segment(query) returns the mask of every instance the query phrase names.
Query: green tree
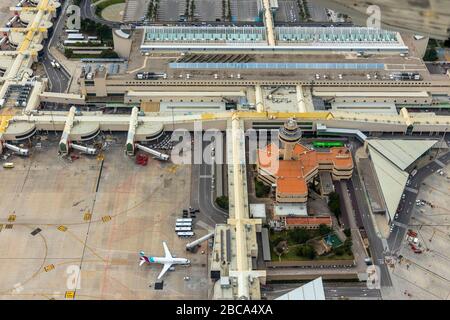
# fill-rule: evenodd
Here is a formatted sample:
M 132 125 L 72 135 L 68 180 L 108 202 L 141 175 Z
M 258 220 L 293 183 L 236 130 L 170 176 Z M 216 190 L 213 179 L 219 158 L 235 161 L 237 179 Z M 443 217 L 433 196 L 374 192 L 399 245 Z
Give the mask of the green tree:
M 331 232 L 331 228 L 325 224 L 320 224 L 318 230 L 320 235 L 322 236 L 326 235 Z
M 343 230 L 343 231 L 346 236 L 347 237 L 351 237 L 351 232 L 350 228 L 347 228 Z
M 216 204 L 221 208 L 228 211 L 229 207 L 229 200 L 227 196 L 216 197 Z
M 352 254 L 352 240 L 351 238 L 347 238 L 344 242 L 342 246 L 341 246 L 346 253 L 350 255 Z
M 296 250 L 296 255 L 301 257 L 305 257 L 311 260 L 315 259 L 316 253 L 314 249 L 311 245 L 305 244 L 302 245 L 298 246 Z
M 329 206 L 331 212 L 338 218 L 339 218 L 341 214 L 340 205 L 340 201 L 339 196 L 336 192 L 332 192 L 329 196 L 328 206 Z
M 334 249 L 334 253 L 338 256 L 341 256 L 345 254 L 345 249 L 341 246 L 339 247 Z
M 267 197 L 270 192 L 270 186 L 265 185 L 264 183 L 256 179 L 255 180 L 255 193 L 257 197 Z
M 118 58 L 118 55 L 114 50 L 110 49 L 106 49 L 108 50 L 103 50 L 100 55 L 101 58 Z
M 304 229 L 302 228 L 298 228 L 291 230 L 289 233 L 289 237 L 291 241 L 297 244 L 301 244 L 307 241 L 310 237 L 309 233 Z
M 65 48 L 64 50 L 64 54 L 66 57 L 70 59 L 73 55 L 73 50 L 71 49 Z
M 424 60 L 427 61 L 434 61 L 438 60 L 438 55 L 436 49 L 437 48 L 431 47 L 427 49 L 426 52 L 424 56 Z

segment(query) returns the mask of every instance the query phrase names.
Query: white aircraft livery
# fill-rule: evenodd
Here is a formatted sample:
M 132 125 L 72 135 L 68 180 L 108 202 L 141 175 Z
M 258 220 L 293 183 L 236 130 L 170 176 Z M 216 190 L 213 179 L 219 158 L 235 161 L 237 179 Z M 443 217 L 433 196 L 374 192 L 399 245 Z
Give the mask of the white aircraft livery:
M 188 265 L 190 264 L 190 260 L 185 258 L 173 258 L 167 246 L 166 242 L 163 242 L 164 251 L 165 253 L 165 257 L 147 257 L 143 251 L 140 252 L 140 261 L 139 266 L 141 266 L 145 263 L 151 264 L 154 263 L 159 264 L 163 264 L 163 268 L 157 278 L 158 280 L 163 277 L 164 274 L 170 269 L 172 265 Z

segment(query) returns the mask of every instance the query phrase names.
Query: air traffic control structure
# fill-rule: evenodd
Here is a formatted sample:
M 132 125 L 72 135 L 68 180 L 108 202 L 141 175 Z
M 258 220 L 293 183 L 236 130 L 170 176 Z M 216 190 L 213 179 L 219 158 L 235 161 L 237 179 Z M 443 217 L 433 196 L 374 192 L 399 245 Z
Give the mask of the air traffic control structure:
M 0 97 L 7 108 L 19 97 L 23 97 L 24 114 L 6 115 L 2 113 L 0 125 L 0 152 L 16 141 L 22 141 L 41 131 L 61 131 L 60 152 L 66 153 L 80 145 L 78 141 L 87 143 L 101 131 L 116 132 L 128 132 L 128 142 L 124 149 L 132 155 L 139 142 L 155 139 L 163 132 L 179 128 L 193 130 L 195 121 L 201 121 L 203 126 L 223 130 L 232 127 L 233 137 L 228 143 L 229 170 L 230 218 L 227 224 L 219 225 L 216 230 L 214 247 L 218 256 L 214 254 L 211 270 L 220 272 L 213 297 L 217 299 L 256 299 L 260 298 L 259 285 L 265 281 L 264 271 L 256 270 L 253 259 L 258 255 L 255 234 L 261 223 L 258 219 L 249 219 L 246 189 L 245 156 L 245 145 L 242 129 L 278 128 L 288 118 L 294 118 L 304 130 L 325 134 L 354 135 L 363 140 L 367 134 L 385 132 L 408 134 L 417 133 L 433 134 L 446 131 L 450 124 L 450 117 L 427 114 L 410 114 L 405 107 L 399 114 L 364 114 L 353 112 L 331 111 L 314 111 L 302 95 L 301 86 L 309 83 L 292 82 L 298 89 L 298 112 L 275 112 L 265 109 L 260 86 L 273 83 L 261 81 L 217 81 L 216 86 L 256 86 L 256 111 L 241 111 L 182 114 L 144 114 L 133 111 L 132 115 L 107 115 L 100 112 L 76 112 L 73 107 L 70 112 L 56 111 L 51 112 L 35 110 L 41 101 L 61 102 L 69 104 L 84 104 L 84 96 L 46 92 L 46 80 L 34 78 L 31 63 L 37 60 L 42 49 L 42 42 L 51 32 L 51 20 L 57 14 L 59 2 L 52 0 L 41 0 L 31 9 L 16 9 L 24 21 L 30 21 L 27 25 L 17 29 L 4 29 L 9 40 L 17 43 L 17 50 L 0 52 L 0 68 L 5 72 L 0 78 Z M 278 29 L 266 21 L 266 26 L 255 34 L 246 29 L 245 34 L 249 34 L 257 40 L 246 40 L 245 48 L 251 48 L 247 44 L 258 40 L 264 49 L 274 46 L 287 47 L 298 40 L 291 38 L 289 29 Z M 193 85 L 200 87 L 209 86 L 208 82 L 201 80 L 151 80 L 152 85 L 172 87 Z M 138 91 L 141 87 L 133 80 L 117 79 L 117 87 Z M 396 38 L 392 40 L 372 40 L 372 44 L 397 47 L 404 45 Z M 228 39 L 221 42 L 226 46 L 239 48 L 240 40 Z M 330 44 L 337 40 L 317 39 L 308 42 L 319 46 L 322 42 Z M 369 30 L 365 29 L 360 33 L 370 39 Z M 313 31 L 302 29 L 291 33 L 305 32 L 311 35 Z M 359 40 L 347 43 L 365 44 L 368 40 Z M 392 82 L 386 81 L 386 86 L 393 86 Z M 324 30 L 328 37 L 331 30 Z M 443 90 L 448 90 L 447 81 Z M 202 91 L 193 93 L 205 95 Z

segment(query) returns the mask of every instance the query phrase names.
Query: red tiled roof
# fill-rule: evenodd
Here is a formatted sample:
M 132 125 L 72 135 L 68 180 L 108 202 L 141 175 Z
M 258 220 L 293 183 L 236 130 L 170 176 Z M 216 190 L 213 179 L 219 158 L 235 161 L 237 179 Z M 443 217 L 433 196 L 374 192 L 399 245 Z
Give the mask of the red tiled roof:
M 289 225 L 317 225 L 324 224 L 329 225 L 333 222 L 332 221 L 331 217 L 287 217 L 286 220 L 286 224 Z
M 317 169 L 320 164 L 330 164 L 339 170 L 349 170 L 353 168 L 353 161 L 350 153 L 346 147 L 338 147 L 330 148 L 329 152 L 318 152 L 315 150 L 311 150 L 300 144 L 296 144 L 293 151 L 294 160 L 279 160 L 280 154 L 279 148 L 274 144 L 270 144 L 263 148 L 257 151 L 259 166 L 271 175 L 277 178 L 277 192 L 288 194 L 304 194 L 307 192 L 306 177 L 312 172 Z M 278 163 L 273 162 L 278 161 Z

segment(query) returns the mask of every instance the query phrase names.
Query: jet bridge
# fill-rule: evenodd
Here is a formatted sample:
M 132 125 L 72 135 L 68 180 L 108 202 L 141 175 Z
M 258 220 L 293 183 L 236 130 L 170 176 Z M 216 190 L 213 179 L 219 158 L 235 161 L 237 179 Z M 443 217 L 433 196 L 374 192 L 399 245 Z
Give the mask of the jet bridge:
M 86 154 L 93 155 L 97 154 L 97 150 L 94 148 L 84 146 L 76 144 L 71 141 L 71 135 L 73 132 L 74 125 L 76 124 L 75 119 L 76 111 L 76 107 L 71 107 L 67 116 L 61 139 L 59 145 L 59 152 L 64 155 L 67 155 L 70 151 L 72 149 L 80 151 Z M 80 134 L 80 130 L 77 131 L 75 136 L 79 137 L 79 140 L 86 140 L 94 138 L 99 132 L 99 127 L 94 125 L 94 130 L 90 130 L 91 126 L 82 128 L 84 135 Z M 94 131 L 91 134 L 90 131 Z M 84 131 L 87 129 L 89 131 Z
M 170 157 L 168 155 L 164 154 L 145 146 L 137 143 L 139 141 L 150 141 L 158 139 L 163 134 L 164 130 L 163 124 L 159 122 L 147 123 L 143 121 L 139 121 L 139 112 L 137 107 L 133 107 L 131 115 L 130 115 L 128 132 L 126 146 L 126 151 L 127 155 L 131 156 L 135 154 L 135 149 L 137 148 L 143 151 L 152 155 L 161 160 L 167 161 Z

